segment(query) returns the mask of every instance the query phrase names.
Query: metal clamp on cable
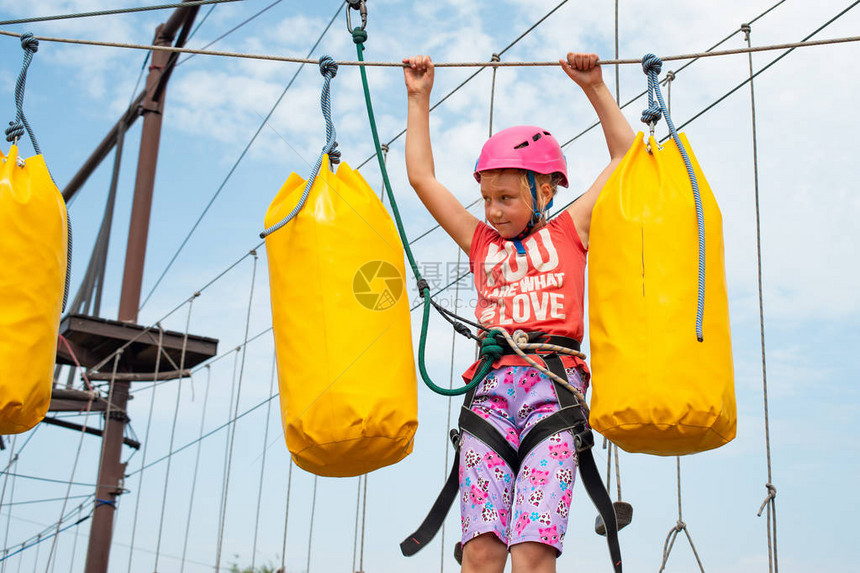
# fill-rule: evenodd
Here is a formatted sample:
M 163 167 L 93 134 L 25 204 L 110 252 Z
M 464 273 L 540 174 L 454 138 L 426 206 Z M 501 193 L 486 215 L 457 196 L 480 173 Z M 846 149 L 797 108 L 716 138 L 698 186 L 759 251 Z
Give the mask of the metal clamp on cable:
M 351 17 L 350 10 L 358 10 L 361 18 L 361 23 L 360 30 L 365 30 L 367 23 L 367 15 L 366 0 L 347 0 L 346 14 L 347 26 L 347 30 L 352 33 L 354 30 L 351 21 Z

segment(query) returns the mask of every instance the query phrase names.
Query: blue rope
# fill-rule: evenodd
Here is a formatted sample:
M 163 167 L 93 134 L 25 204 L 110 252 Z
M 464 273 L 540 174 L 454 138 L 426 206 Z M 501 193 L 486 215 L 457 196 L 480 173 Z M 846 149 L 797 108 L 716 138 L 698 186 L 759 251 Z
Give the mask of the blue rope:
M 5 131 L 7 142 L 16 144 L 26 131 L 30 138 L 33 147 L 37 156 L 42 154 L 33 131 L 27 120 L 23 110 L 24 97 L 26 84 L 26 73 L 34 55 L 38 50 L 39 42 L 32 33 L 28 32 L 21 35 L 20 39 L 22 48 L 25 52 L 22 69 L 17 80 L 15 90 L 16 112 L 16 120 L 9 123 L 9 127 Z M 70 288 L 72 250 L 72 231 L 70 219 L 67 211 L 66 215 L 67 229 L 67 261 L 64 284 L 64 292 L 61 312 L 65 312 Z
M 646 54 L 642 60 L 643 71 L 648 77 L 648 96 L 649 106 L 642 114 L 641 121 L 652 126 L 661 118 L 661 113 L 665 118 L 672 137 L 676 144 L 684 161 L 691 184 L 695 202 L 698 233 L 698 299 L 696 321 L 696 332 L 698 341 L 703 341 L 703 322 L 705 291 L 705 231 L 703 209 L 697 179 L 686 150 L 679 137 L 663 99 L 658 80 L 658 76 L 662 68 L 662 61 L 656 56 L 652 54 Z
M 260 238 L 265 238 L 282 227 L 296 216 L 303 207 L 322 165 L 323 158 L 327 153 L 332 164 L 337 164 L 340 160 L 341 152 L 337 150 L 336 133 L 331 116 L 330 85 L 331 79 L 337 74 L 338 64 L 329 56 L 322 56 L 319 62 L 320 72 L 325 78 L 321 94 L 321 110 L 326 123 L 326 143 L 307 181 L 302 195 L 298 203 L 284 219 L 260 233 Z
M 23 62 L 23 66 L 17 81 L 15 91 L 15 96 L 17 112 L 16 120 L 10 123 L 5 132 L 8 142 L 17 143 L 17 140 L 23 135 L 25 130 L 28 133 L 34 149 L 38 156 L 41 152 L 34 134 L 25 116 L 23 109 L 23 105 L 27 70 L 32 60 L 33 54 L 37 52 L 39 43 L 32 33 L 27 32 L 20 37 L 22 49 L 25 51 Z

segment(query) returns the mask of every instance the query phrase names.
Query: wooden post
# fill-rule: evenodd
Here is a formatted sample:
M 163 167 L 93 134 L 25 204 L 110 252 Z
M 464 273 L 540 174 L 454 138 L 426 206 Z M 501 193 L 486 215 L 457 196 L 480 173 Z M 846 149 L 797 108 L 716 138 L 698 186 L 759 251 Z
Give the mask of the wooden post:
M 122 321 L 136 322 L 138 313 L 161 128 L 165 89 L 164 78 L 169 77 L 168 62 L 171 56 L 166 52 L 153 50 L 146 87 L 146 94 L 141 104 L 144 118 L 123 280 L 118 317 Z M 125 427 L 129 419 L 126 413 L 130 384 L 129 380 L 117 380 L 112 383 L 112 406 L 106 417 L 101 450 L 95 506 L 92 518 L 85 573 L 107 573 L 117 499 L 122 494 L 125 465 L 120 461 Z M 193 20 L 197 8 L 177 8 L 168 21 L 156 29 L 154 45 L 163 46 L 171 45 L 178 30 L 189 18 Z

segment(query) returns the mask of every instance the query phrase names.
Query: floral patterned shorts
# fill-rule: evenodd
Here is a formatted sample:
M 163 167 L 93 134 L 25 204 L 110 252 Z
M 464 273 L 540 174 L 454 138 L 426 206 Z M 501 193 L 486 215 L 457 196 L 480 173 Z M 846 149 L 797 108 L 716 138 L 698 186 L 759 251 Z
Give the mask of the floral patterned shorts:
M 569 430 L 554 435 L 536 446 L 523 461 L 518 475 L 514 475 L 502 458 L 478 439 L 464 432 L 461 441 L 459 481 L 463 545 L 480 534 L 492 532 L 507 546 L 529 541 L 551 545 L 560 555 L 567 524 L 577 466 L 573 438 Z M 536 423 L 559 409 L 554 387 L 548 377 L 531 367 L 511 366 L 499 368 L 489 373 L 476 390 L 471 409 L 487 420 L 517 449 L 521 440 Z M 570 383 L 584 393 L 587 387 L 587 375 L 571 367 L 567 372 Z

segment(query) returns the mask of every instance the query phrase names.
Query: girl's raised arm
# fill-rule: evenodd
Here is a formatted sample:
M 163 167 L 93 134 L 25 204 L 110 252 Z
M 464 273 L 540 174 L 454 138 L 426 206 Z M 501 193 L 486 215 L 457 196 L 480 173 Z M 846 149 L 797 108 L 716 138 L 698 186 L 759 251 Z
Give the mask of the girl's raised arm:
M 404 59 L 404 78 L 407 90 L 408 105 L 407 128 L 405 150 L 407 173 L 411 185 L 424 205 L 439 224 L 468 255 L 470 249 L 472 237 L 479 221 L 475 216 L 468 212 L 450 191 L 436 179 L 429 127 L 429 100 L 434 78 L 434 68 L 430 56 L 414 56 Z
M 583 244 L 587 247 L 590 228 L 592 210 L 602 189 L 609 177 L 627 152 L 635 139 L 635 134 L 603 81 L 601 69 L 597 64 L 598 58 L 596 54 L 568 53 L 566 60 L 560 60 L 560 64 L 567 75 L 580 86 L 596 111 L 602 127 L 610 155 L 610 161 L 587 191 L 568 209 L 573 219 Z

